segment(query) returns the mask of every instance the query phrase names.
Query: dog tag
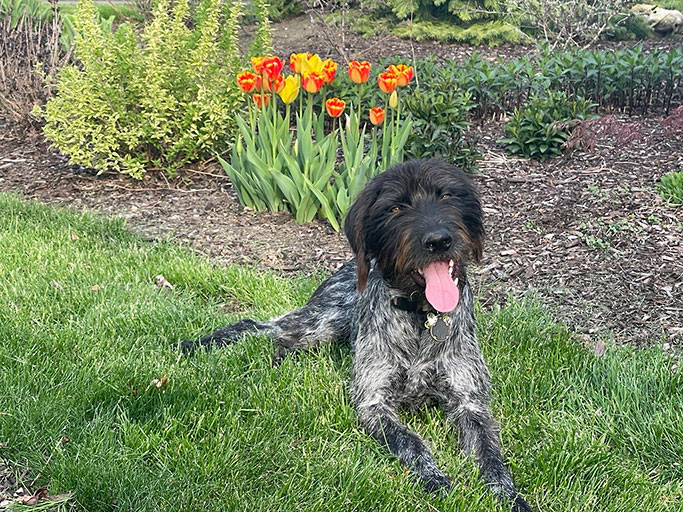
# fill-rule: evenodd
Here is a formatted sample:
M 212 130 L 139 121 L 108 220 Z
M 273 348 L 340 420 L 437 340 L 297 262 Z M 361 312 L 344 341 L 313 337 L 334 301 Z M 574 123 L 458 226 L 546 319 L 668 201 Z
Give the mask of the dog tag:
M 450 328 L 452 321 L 450 317 L 446 315 L 437 315 L 433 313 L 428 313 L 425 327 L 429 329 L 430 334 L 433 339 L 441 342 L 447 340 L 450 333 Z

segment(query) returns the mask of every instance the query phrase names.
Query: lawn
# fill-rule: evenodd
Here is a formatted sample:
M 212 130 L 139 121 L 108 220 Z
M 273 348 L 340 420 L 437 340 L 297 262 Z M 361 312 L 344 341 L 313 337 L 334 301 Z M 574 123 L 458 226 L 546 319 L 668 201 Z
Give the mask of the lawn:
M 73 492 L 72 507 L 89 511 L 111 510 L 388 511 L 468 511 L 497 510 L 477 478 L 474 464 L 457 450 L 457 435 L 434 409 L 406 417 L 407 423 L 430 441 L 439 462 L 457 484 L 447 499 L 425 495 L 395 459 L 359 430 L 347 394 L 351 354 L 347 347 L 328 347 L 287 360 L 279 367 L 271 367 L 271 345 L 260 337 L 226 349 L 185 358 L 176 349 L 177 340 L 203 333 L 246 314 L 263 319 L 303 303 L 322 276 L 286 279 L 242 267 L 221 268 L 170 243 L 148 243 L 128 233 L 123 222 L 27 203 L 12 196 L 0 195 L 0 443 L 0 457 L 14 469 L 25 468 L 53 493 Z M 608 348 L 601 357 L 582 347 L 538 305 L 528 300 L 492 313 L 479 312 L 480 338 L 493 376 L 495 416 L 500 419 L 505 453 L 518 486 L 535 509 L 547 511 L 680 511 L 683 506 L 683 373 L 658 349 Z M 154 284 L 159 273 L 176 287 L 169 293 Z M 165 376 L 169 379 L 160 389 L 150 383 Z

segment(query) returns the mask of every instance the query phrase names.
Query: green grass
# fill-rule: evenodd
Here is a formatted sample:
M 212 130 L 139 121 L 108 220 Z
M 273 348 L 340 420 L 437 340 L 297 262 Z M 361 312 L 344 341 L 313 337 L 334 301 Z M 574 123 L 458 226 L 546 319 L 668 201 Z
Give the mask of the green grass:
M 662 177 L 658 187 L 660 194 L 664 200 L 674 204 L 683 205 L 683 170 L 669 173 Z
M 205 511 L 491 511 L 497 509 L 477 479 L 475 465 L 458 451 L 456 434 L 433 409 L 405 420 L 432 444 L 439 462 L 457 483 L 454 492 L 445 500 L 425 495 L 395 459 L 359 431 L 347 394 L 351 352 L 345 347 L 329 347 L 286 360 L 280 367 L 271 368 L 271 347 L 265 339 L 255 338 L 224 350 L 181 358 L 173 346 L 178 340 L 211 330 L 246 313 L 263 319 L 303 303 L 316 285 L 316 278 L 282 279 L 240 267 L 219 268 L 170 244 L 148 244 L 127 233 L 123 223 L 41 206 L 0 194 L 0 441 L 7 443 L 0 456 L 17 470 L 25 467 L 54 493 L 73 492 L 72 506 L 80 510 Z M 504 451 L 520 489 L 536 508 L 546 511 L 680 511 L 683 506 L 683 379 L 658 349 L 610 349 L 600 358 L 581 348 L 535 304 L 515 304 L 496 313 L 479 315 L 482 343 L 494 380 L 494 412 L 501 422 Z M 177 288 L 167 295 L 152 283 L 160 272 Z M 168 385 L 162 389 L 149 388 L 150 381 L 168 374 Z

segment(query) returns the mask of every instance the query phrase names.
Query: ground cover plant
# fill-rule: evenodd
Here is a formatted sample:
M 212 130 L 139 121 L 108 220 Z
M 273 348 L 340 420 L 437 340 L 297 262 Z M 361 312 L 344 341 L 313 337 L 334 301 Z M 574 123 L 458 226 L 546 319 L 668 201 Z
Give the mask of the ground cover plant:
M 456 449 L 456 435 L 433 410 L 406 417 L 411 427 L 430 440 L 440 464 L 455 478 L 455 489 L 446 500 L 426 495 L 373 440 L 359 432 L 345 391 L 350 369 L 350 351 L 345 347 L 329 347 L 286 360 L 280 367 L 271 367 L 271 346 L 259 337 L 227 349 L 184 358 L 173 348 L 176 341 L 220 326 L 246 313 L 262 319 L 302 304 L 320 279 L 284 279 L 240 267 L 219 268 L 175 246 L 143 242 L 126 231 L 123 223 L 41 206 L 1 194 L 0 213 L 0 432 L 0 457 L 12 467 L 27 467 L 51 493 L 72 492 L 71 505 L 91 511 L 116 508 L 141 510 L 317 510 L 409 510 L 435 508 L 446 511 L 495 510 L 496 505 L 477 480 L 474 465 Z M 537 509 L 553 511 L 678 511 L 683 497 L 682 445 L 683 373 L 658 349 L 605 348 L 591 350 L 581 347 L 537 305 L 513 303 L 502 310 L 479 314 L 480 337 L 494 380 L 494 412 L 501 422 L 506 455 L 521 489 Z M 174 288 L 156 286 L 156 275 L 162 274 Z

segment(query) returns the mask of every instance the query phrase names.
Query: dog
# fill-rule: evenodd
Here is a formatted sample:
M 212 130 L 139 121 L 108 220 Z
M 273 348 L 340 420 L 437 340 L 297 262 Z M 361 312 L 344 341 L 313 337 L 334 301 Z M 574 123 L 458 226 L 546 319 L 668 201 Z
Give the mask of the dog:
M 353 350 L 352 400 L 361 426 L 409 468 L 428 491 L 448 492 L 452 482 L 437 466 L 425 442 L 399 421 L 398 411 L 403 408 L 417 409 L 433 402 L 441 406 L 448 421 L 458 426 L 462 448 L 478 462 L 481 476 L 489 489 L 519 512 L 532 510 L 518 493 L 502 458 L 498 429 L 489 407 L 489 374 L 476 339 L 472 289 L 465 270 L 468 263 L 479 263 L 483 248 L 484 231 L 480 199 L 472 183 L 462 171 L 439 160 L 415 160 L 393 166 L 370 181 L 350 208 L 343 227 L 356 258 L 321 284 L 304 307 L 265 322 L 245 319 L 220 329 L 199 340 L 182 342 L 181 349 L 188 353 L 198 347 L 217 347 L 227 345 L 249 334 L 263 334 L 274 340 L 276 361 L 295 351 L 338 340 L 349 341 Z

